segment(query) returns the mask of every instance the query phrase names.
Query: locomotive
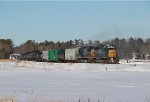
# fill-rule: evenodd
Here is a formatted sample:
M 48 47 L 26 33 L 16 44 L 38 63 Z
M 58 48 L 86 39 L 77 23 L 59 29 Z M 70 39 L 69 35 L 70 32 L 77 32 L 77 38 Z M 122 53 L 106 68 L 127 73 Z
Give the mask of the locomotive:
M 80 62 L 95 63 L 117 63 L 119 62 L 119 58 L 117 52 L 117 50 L 115 46 L 107 46 L 101 45 L 103 46 L 91 46 L 79 47 L 71 49 L 66 49 L 65 52 L 65 61 L 74 62 Z
M 119 58 L 118 56 L 116 47 L 112 45 L 102 45 L 100 46 L 86 46 L 73 48 L 65 49 L 53 49 L 46 51 L 41 51 L 43 52 L 38 51 L 34 51 L 26 53 L 21 55 L 21 58 L 24 60 L 43 61 L 56 62 L 61 62 L 65 63 L 69 62 L 84 63 L 110 63 L 114 64 L 119 62 Z

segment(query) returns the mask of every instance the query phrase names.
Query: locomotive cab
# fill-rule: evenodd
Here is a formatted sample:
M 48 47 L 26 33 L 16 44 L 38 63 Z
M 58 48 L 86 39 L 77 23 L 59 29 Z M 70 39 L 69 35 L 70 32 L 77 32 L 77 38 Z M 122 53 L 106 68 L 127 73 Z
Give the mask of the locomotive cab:
M 115 46 L 109 46 L 107 47 L 108 53 L 108 59 L 109 61 L 107 62 L 112 63 L 118 63 L 119 61 L 118 55 L 117 54 L 117 50 Z

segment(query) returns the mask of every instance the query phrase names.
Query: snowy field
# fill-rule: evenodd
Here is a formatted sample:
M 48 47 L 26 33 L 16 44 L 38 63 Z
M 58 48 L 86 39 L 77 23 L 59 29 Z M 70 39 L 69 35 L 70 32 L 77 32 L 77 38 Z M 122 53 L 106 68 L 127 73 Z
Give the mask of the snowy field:
M 48 102 L 48 100 L 57 100 L 60 102 L 78 102 L 78 98 L 82 102 L 87 101 L 89 97 L 92 102 L 98 102 L 98 98 L 100 102 L 150 102 L 150 62 L 134 62 L 126 63 L 126 61 L 121 61 L 120 64 L 95 64 L 75 63 L 77 64 L 71 63 L 57 63 L 37 62 L 21 61 L 19 62 L 15 61 L 13 62 L 0 62 L 0 99 L 6 97 L 10 97 L 15 98 L 16 102 Z

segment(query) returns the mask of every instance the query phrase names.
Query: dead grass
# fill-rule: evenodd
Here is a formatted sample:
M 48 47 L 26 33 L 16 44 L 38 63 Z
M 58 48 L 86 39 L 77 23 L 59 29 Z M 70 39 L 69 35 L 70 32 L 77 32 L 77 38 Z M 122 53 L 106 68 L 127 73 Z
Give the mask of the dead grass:
M 5 59 L 0 59 L 0 62 L 8 62 L 13 61 L 15 60 Z
M 17 102 L 15 98 L 13 97 L 9 97 L 11 96 L 0 99 L 0 102 Z

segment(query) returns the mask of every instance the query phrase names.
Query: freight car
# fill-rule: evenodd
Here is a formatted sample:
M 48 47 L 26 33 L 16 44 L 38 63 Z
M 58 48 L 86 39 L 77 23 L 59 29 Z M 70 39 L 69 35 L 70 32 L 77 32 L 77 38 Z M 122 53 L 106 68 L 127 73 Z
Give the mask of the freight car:
M 65 61 L 68 62 L 78 62 L 79 51 L 80 47 L 76 47 L 78 48 L 65 49 Z
M 43 61 L 57 62 L 64 62 L 65 55 L 64 51 L 66 50 L 62 49 L 61 50 L 55 49 L 50 49 L 52 50 L 44 51 L 42 53 L 42 57 Z
M 20 59 L 22 60 L 35 61 L 42 61 L 42 53 L 39 51 L 32 51 L 25 53 L 21 54 Z
M 43 51 L 42 54 L 42 61 L 48 61 L 49 59 L 48 60 L 49 56 L 48 55 L 49 51 Z

